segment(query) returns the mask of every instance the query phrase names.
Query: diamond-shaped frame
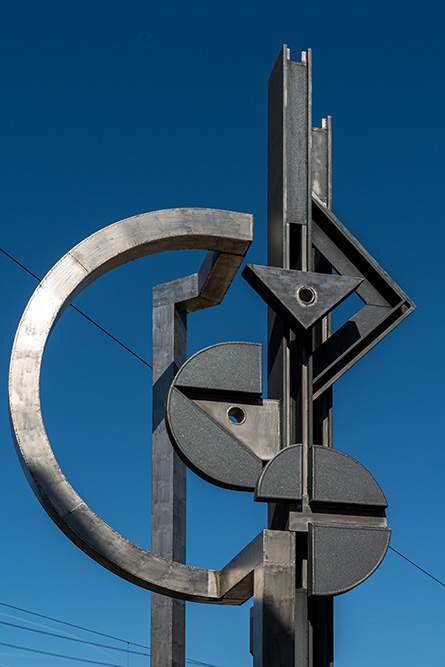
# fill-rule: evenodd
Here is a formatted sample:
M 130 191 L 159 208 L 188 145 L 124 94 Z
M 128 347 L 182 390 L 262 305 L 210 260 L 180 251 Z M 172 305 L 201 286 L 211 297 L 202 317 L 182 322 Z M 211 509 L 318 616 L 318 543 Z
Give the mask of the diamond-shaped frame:
M 415 305 L 335 216 L 332 212 L 327 209 L 317 197 L 312 196 L 312 233 L 313 245 L 331 265 L 339 275 L 363 277 L 363 281 L 356 291 L 357 295 L 364 301 L 365 306 L 353 316 L 316 349 L 313 356 L 313 399 L 318 397 L 415 309 Z

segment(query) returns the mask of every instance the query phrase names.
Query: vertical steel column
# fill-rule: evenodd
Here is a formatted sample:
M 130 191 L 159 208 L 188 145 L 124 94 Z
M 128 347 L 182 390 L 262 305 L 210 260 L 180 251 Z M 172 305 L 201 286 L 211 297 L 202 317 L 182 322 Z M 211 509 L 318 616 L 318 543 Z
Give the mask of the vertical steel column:
M 312 130 L 312 97 L 311 52 L 303 53 L 301 63 L 290 61 L 289 50 L 284 46 L 269 79 L 268 128 L 268 265 L 305 271 L 331 272 L 331 268 L 323 263 L 322 258 L 314 253 L 312 242 L 312 188 L 328 208 L 331 202 L 331 138 L 330 119 L 324 121 L 321 130 Z M 269 528 L 280 530 L 292 529 L 292 516 L 308 505 L 308 448 L 314 443 L 332 446 L 331 395 L 325 394 L 314 407 L 312 397 L 312 353 L 314 348 L 330 334 L 330 319 L 326 319 L 316 331 L 296 335 L 287 329 L 279 318 L 269 309 L 268 318 L 268 397 L 281 400 L 283 408 L 282 448 L 297 443 L 303 444 L 303 508 L 269 504 Z M 257 664 L 262 667 L 276 664 L 298 667 L 327 667 L 332 664 L 332 599 L 310 599 L 307 592 L 307 533 L 297 533 L 296 588 L 293 604 L 296 623 L 295 648 L 281 663 L 267 662 Z
M 186 467 L 174 451 L 167 435 L 164 414 L 165 397 L 177 371 L 186 359 L 186 314 L 180 313 L 174 302 L 175 293 L 173 289 L 169 300 L 169 284 L 156 286 L 153 291 L 153 428 L 152 451 L 152 552 L 175 561 L 185 563 L 186 525 Z M 185 602 L 152 593 L 151 598 L 151 667 L 185 667 Z
M 320 201 L 328 210 L 332 210 L 332 127 L 331 116 L 322 119 L 321 128 L 312 128 L 312 191 L 318 197 Z M 332 386 L 314 403 L 314 443 L 330 447 L 333 447 L 332 413 Z M 315 349 L 332 334 L 332 314 L 323 319 L 322 324 L 315 327 L 313 344 Z M 322 256 L 318 251 L 314 250 L 314 270 L 321 273 L 332 273 L 332 267 Z
M 302 63 L 290 62 L 288 48 L 284 46 L 269 79 L 268 114 L 268 266 L 305 270 L 311 268 L 311 138 L 311 52 L 304 53 Z M 304 494 L 307 498 L 308 447 L 312 440 L 312 399 L 309 336 L 298 339 L 270 309 L 268 315 L 268 396 L 282 401 L 282 448 L 303 441 L 303 482 Z M 288 651 L 279 662 L 264 660 L 258 667 L 286 666 L 307 667 L 310 663 L 307 585 L 305 541 L 298 539 L 299 548 L 294 579 L 289 575 L 288 588 L 293 594 L 289 603 L 292 607 L 295 624 L 292 646 L 288 643 Z M 289 506 L 269 504 L 269 529 L 284 530 L 289 526 Z M 287 637 L 284 622 L 282 632 Z M 254 646 L 254 651 L 261 648 Z
M 312 191 L 328 209 L 332 210 L 332 131 L 331 116 L 322 120 L 321 128 L 312 128 Z M 313 664 L 320 667 L 333 667 L 333 631 L 334 605 L 332 597 L 311 597 L 309 601 L 309 618 L 312 630 Z M 333 447 L 332 409 L 333 405 L 332 386 L 314 402 L 314 443 L 329 447 Z M 314 328 L 313 337 L 313 344 L 314 350 L 332 334 L 332 315 L 328 315 L 320 324 Z M 314 270 L 321 273 L 332 273 L 332 267 L 318 252 L 314 250 Z
M 220 303 L 240 266 L 248 247 L 248 242 L 241 255 L 208 251 L 198 273 L 153 287 L 153 433 L 152 456 L 152 552 L 174 561 L 185 563 L 186 548 L 186 468 L 174 451 L 167 433 L 164 415 L 165 398 L 179 368 L 185 362 L 187 355 L 187 313 L 214 306 Z M 185 667 L 185 602 L 152 593 L 151 614 L 151 667 Z
M 308 247 L 311 242 L 310 228 L 311 196 L 310 180 L 311 134 L 309 130 L 311 119 L 311 53 L 307 52 L 305 61 L 298 63 L 289 61 L 289 50 L 284 46 L 269 78 L 268 115 L 268 266 L 308 270 Z M 294 442 L 298 431 L 302 428 L 306 431 L 304 440 L 308 441 L 310 427 L 307 422 L 303 428 L 296 420 L 296 403 L 302 398 L 297 396 L 294 385 L 295 372 L 291 372 L 291 350 L 294 337 L 272 310 L 268 311 L 269 338 L 268 343 L 268 397 L 281 399 L 283 403 L 283 445 L 288 446 Z
M 296 614 L 295 596 L 296 588 L 296 559 L 295 534 L 288 531 L 263 531 L 263 562 L 254 569 L 254 597 L 252 638 L 253 658 L 253 667 L 286 667 L 294 664 L 296 645 L 294 633 L 299 624 Z

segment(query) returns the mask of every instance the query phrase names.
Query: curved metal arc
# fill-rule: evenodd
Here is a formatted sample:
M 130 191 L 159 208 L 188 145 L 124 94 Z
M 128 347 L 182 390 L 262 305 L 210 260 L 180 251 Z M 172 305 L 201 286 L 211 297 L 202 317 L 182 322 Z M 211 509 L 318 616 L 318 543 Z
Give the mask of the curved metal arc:
M 195 568 L 161 558 L 141 548 L 120 535 L 93 513 L 69 483 L 59 466 L 50 445 L 43 422 L 39 394 L 40 371 L 43 353 L 51 331 L 63 311 L 84 288 L 106 272 L 136 258 L 163 251 L 178 249 L 204 249 L 244 256 L 252 240 L 252 215 L 206 209 L 175 209 L 145 214 L 117 222 L 85 239 L 66 255 L 52 268 L 31 297 L 18 328 L 11 357 L 9 380 L 9 407 L 12 432 L 18 455 L 32 488 L 48 514 L 73 542 L 100 564 L 135 584 L 165 595 L 201 602 L 221 602 L 219 571 Z

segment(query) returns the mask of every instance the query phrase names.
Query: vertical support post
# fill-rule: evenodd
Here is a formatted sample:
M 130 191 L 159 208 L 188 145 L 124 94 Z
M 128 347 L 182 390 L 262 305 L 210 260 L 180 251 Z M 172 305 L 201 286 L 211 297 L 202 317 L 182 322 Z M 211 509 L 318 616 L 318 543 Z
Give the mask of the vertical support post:
M 321 128 L 312 128 L 312 190 L 328 210 L 332 210 L 332 126 L 331 117 L 322 119 Z M 332 411 L 332 386 L 314 403 L 314 443 L 330 447 L 333 446 Z M 332 334 L 332 314 L 322 320 L 322 324 L 314 328 L 314 350 Z M 321 273 L 332 273 L 332 266 L 315 250 L 314 257 L 314 270 Z
M 180 312 L 174 302 L 174 294 L 168 299 L 169 284 L 156 286 L 153 291 L 153 429 L 152 452 L 152 552 L 174 561 L 185 563 L 186 525 L 186 467 L 174 451 L 168 438 L 164 416 L 165 397 L 177 371 L 186 359 L 186 314 Z M 152 593 L 151 598 L 151 667 L 185 667 L 185 602 Z
M 269 78 L 268 115 L 268 265 L 292 269 L 308 270 L 308 247 L 311 242 L 310 225 L 311 209 L 310 158 L 311 134 L 309 130 L 311 119 L 311 53 L 307 52 L 305 61 L 298 63 L 289 61 L 289 50 L 284 46 Z M 288 446 L 296 441 L 297 432 L 301 427 L 296 415 L 297 403 L 301 398 L 293 385 L 295 372 L 291 372 L 291 361 L 293 336 L 273 311 L 268 311 L 268 397 L 281 399 L 283 407 L 283 445 Z M 305 439 L 309 437 L 307 423 Z
M 296 563 L 295 534 L 287 531 L 263 531 L 263 562 L 255 568 L 254 575 L 253 639 L 253 667 L 285 667 L 295 664 L 295 653 L 297 649 L 295 639 L 295 629 L 300 626 L 296 617 L 295 593 L 296 589 Z
M 330 208 L 331 200 L 331 132 L 330 119 L 325 122 L 320 130 L 312 130 L 312 98 L 311 51 L 303 53 L 301 63 L 291 61 L 288 48 L 284 46 L 269 78 L 268 121 L 268 265 L 305 271 L 331 272 L 331 267 L 323 265 L 323 259 L 314 253 L 312 242 L 312 189 Z M 308 460 L 309 448 L 314 442 L 332 447 L 332 395 L 328 394 L 314 406 L 312 396 L 312 353 L 314 348 L 331 333 L 331 321 L 328 317 L 315 332 L 295 334 L 287 329 L 281 320 L 269 309 L 268 318 L 268 397 L 281 400 L 283 408 L 282 417 L 283 448 L 295 443 L 303 444 L 303 495 L 302 508 L 273 504 L 269 504 L 269 529 L 292 530 L 292 514 L 308 505 Z M 294 611 L 296 625 L 293 656 L 280 664 L 298 667 L 327 667 L 332 664 L 333 608 L 331 599 L 312 600 L 307 593 L 307 533 L 297 534 L 296 589 L 294 593 Z M 274 662 L 258 662 L 255 667 L 268 667 Z
M 311 266 L 311 139 L 311 52 L 304 53 L 301 63 L 291 62 L 289 51 L 284 45 L 269 80 L 268 115 L 268 265 L 292 269 L 309 270 Z M 303 491 L 307 503 L 308 449 L 312 440 L 312 391 L 309 336 L 305 335 L 298 339 L 270 309 L 268 315 L 268 397 L 282 401 L 282 448 L 298 442 L 303 442 Z M 310 653 L 305 547 L 299 549 L 295 576 L 299 586 L 292 589 L 295 624 L 294 648 L 282 665 L 305 667 L 312 665 Z M 289 506 L 269 504 L 269 529 L 284 530 L 289 527 Z M 269 667 L 274 662 L 259 662 L 254 667 Z
M 177 372 L 187 358 L 187 313 L 219 304 L 243 260 L 248 244 L 241 255 L 208 251 L 198 273 L 155 286 L 153 290 L 153 433 L 152 456 L 152 551 L 160 556 L 185 564 L 186 552 L 186 467 L 175 453 L 168 437 L 164 415 L 165 398 Z M 185 602 L 152 593 L 151 614 L 151 667 L 185 667 Z
M 331 116 L 322 120 L 321 128 L 312 128 L 312 190 L 329 210 L 332 210 L 332 129 Z M 334 653 L 333 622 L 334 616 L 333 597 L 311 597 L 309 603 L 309 617 L 312 629 L 313 643 L 313 664 L 322 667 L 333 667 Z M 314 443 L 329 447 L 333 447 L 333 426 L 332 422 L 333 402 L 333 390 L 330 386 L 314 403 Z M 313 338 L 314 350 L 332 334 L 332 315 L 328 315 L 319 326 L 315 327 Z M 329 264 L 319 253 L 314 252 L 314 269 L 321 273 L 332 273 L 332 268 Z

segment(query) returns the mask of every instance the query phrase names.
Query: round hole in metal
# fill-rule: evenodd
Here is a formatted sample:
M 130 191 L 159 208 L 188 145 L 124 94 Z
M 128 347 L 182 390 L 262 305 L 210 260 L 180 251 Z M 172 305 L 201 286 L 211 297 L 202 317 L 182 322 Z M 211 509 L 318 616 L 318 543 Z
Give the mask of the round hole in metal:
M 243 423 L 246 419 L 246 415 L 244 411 L 239 407 L 235 406 L 231 406 L 227 411 L 227 415 L 230 421 L 234 424 L 238 425 Z
M 296 295 L 298 300 L 305 305 L 309 305 L 315 302 L 317 294 L 313 288 L 304 286 L 299 288 Z

